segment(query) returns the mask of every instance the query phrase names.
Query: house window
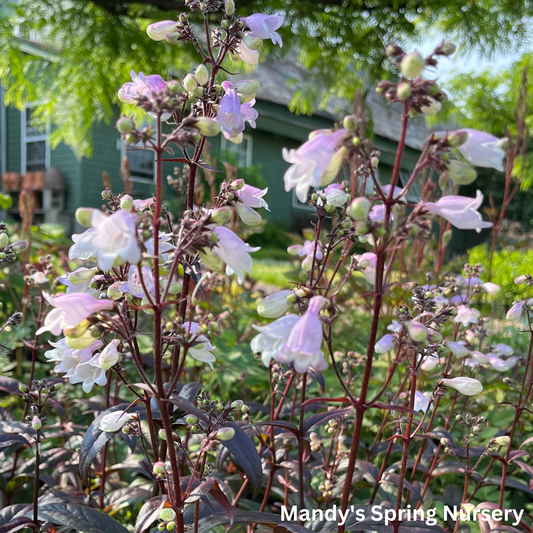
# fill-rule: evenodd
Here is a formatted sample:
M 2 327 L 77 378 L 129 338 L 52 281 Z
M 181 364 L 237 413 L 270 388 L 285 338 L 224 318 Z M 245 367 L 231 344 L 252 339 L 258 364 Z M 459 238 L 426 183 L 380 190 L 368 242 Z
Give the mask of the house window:
M 316 209 L 315 208 L 308 205 L 308 201 L 304 203 L 300 201 L 296 195 L 295 189 L 293 189 L 292 192 L 292 205 L 294 208 L 306 211 L 312 212 Z M 314 192 L 319 189 L 316 189 L 310 188 L 308 196 L 308 199 Z
M 49 134 L 49 126 L 44 129 L 35 126 L 33 118 L 34 110 L 34 106 L 27 106 L 22 112 L 22 174 L 29 172 L 33 172 L 46 170 L 49 166 L 49 161 L 50 157 L 48 140 Z
M 149 149 L 130 147 L 124 147 L 123 155 L 127 157 L 130 175 L 133 180 L 148 183 L 153 183 L 155 180 L 155 153 L 153 150 Z
M 221 136 L 221 151 L 223 154 L 227 154 L 236 162 L 238 167 L 250 167 L 252 164 L 252 136 L 244 133 L 242 143 L 238 144 L 233 143 L 227 140 L 225 137 Z

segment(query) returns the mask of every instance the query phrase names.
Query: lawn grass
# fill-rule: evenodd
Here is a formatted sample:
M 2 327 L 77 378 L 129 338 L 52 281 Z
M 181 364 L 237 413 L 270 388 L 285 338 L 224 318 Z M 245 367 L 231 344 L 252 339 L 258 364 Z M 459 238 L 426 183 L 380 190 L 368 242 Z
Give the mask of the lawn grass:
M 257 282 L 278 287 L 287 288 L 287 285 L 290 279 L 289 275 L 292 270 L 292 267 L 290 261 L 284 261 L 273 259 L 256 259 L 253 261 L 252 276 Z

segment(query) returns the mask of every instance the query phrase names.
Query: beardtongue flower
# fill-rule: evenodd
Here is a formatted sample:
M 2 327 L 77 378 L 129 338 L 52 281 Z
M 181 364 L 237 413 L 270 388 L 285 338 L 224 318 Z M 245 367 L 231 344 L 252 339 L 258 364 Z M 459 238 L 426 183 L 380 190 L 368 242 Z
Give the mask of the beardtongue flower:
M 97 300 L 88 294 L 84 293 L 74 293 L 53 297 L 43 291 L 43 298 L 55 308 L 47 314 L 43 326 L 36 331 L 37 336 L 49 330 L 53 335 L 59 335 L 63 329 L 69 328 L 73 328 L 89 316 L 100 311 L 113 309 L 114 303 L 109 300 Z
M 283 44 L 280 35 L 275 31 L 280 28 L 284 21 L 284 16 L 280 14 L 269 15 L 257 13 L 248 17 L 244 17 L 240 19 L 244 24 L 250 30 L 249 35 L 263 39 L 271 39 L 273 44 L 279 44 L 281 48 Z
M 269 210 L 268 203 L 262 198 L 268 193 L 268 188 L 262 190 L 258 188 L 251 186 L 245 183 L 242 188 L 237 191 L 236 190 L 236 194 L 243 204 L 251 208 L 264 208 Z
M 392 348 L 395 337 L 395 335 L 389 334 L 385 334 L 375 345 L 375 352 L 379 354 L 386 353 Z
M 147 33 L 149 37 L 153 40 L 157 41 L 161 41 L 165 40 L 167 35 L 176 31 L 177 23 L 173 21 L 166 20 L 151 24 L 147 28 Z
M 342 185 L 335 183 L 327 186 L 322 193 L 326 197 L 327 203 L 336 207 L 341 207 L 347 203 L 347 198 L 346 194 L 343 189 Z
M 413 410 L 417 411 L 421 411 L 425 414 L 428 410 L 430 405 L 431 393 L 423 393 L 419 391 L 415 391 L 415 398 Z
M 49 341 L 53 349 L 45 352 L 45 358 L 49 361 L 58 363 L 54 368 L 54 372 L 64 374 L 64 378 L 75 378 L 76 373 L 80 364 L 88 362 L 93 356 L 94 351 L 98 349 L 102 346 L 102 342 L 97 340 L 88 348 L 80 350 L 73 349 L 68 346 L 64 337 L 57 342 Z
M 288 314 L 272 322 L 266 326 L 252 326 L 261 333 L 253 338 L 250 345 L 251 349 L 254 353 L 260 353 L 264 366 L 269 367 L 272 359 L 277 359 L 278 354 L 288 339 L 293 327 L 298 321 L 300 317 L 294 314 Z
M 141 258 L 141 253 L 137 238 L 136 225 L 138 221 L 138 216 L 120 209 L 108 217 L 100 211 L 94 210 L 91 219 L 94 233 L 91 233 L 90 245 L 92 248 L 92 254 L 97 260 L 100 269 L 106 271 L 110 270 L 114 265 L 117 260 L 126 261 L 132 264 L 138 263 Z
M 291 163 L 291 167 L 286 172 L 284 176 L 285 191 L 295 190 L 296 195 L 301 202 L 306 202 L 310 187 L 318 187 L 327 185 L 336 177 L 343 160 L 335 157 L 339 144 L 343 141 L 347 134 L 346 130 L 342 129 L 334 132 L 322 132 L 317 134 L 297 149 L 283 149 L 283 157 L 286 162 Z M 344 157 L 344 150 L 339 153 Z
M 477 177 L 477 173 L 474 168 L 469 165 L 454 159 L 452 159 L 446 163 L 447 168 L 446 175 L 456 184 L 462 185 L 466 185 L 472 183 Z
M 201 326 L 195 322 L 188 322 L 183 325 L 183 327 L 187 335 L 188 342 L 194 342 L 199 343 L 194 346 L 189 347 L 188 352 L 187 352 L 190 356 L 199 361 L 208 364 L 213 370 L 213 364 L 216 360 L 215 356 L 211 352 L 217 350 L 201 332 Z
M 458 149 L 463 157 L 472 164 L 479 167 L 489 168 L 493 168 L 500 171 L 504 171 L 503 161 L 505 154 L 504 147 L 508 139 L 504 138 L 500 139 L 488 133 L 472 129 L 462 129 L 454 133 L 462 132 L 466 132 L 468 135 L 466 140 Z
M 483 221 L 481 215 L 477 210 L 481 205 L 483 201 L 483 194 L 478 190 L 475 199 L 465 197 L 452 195 L 443 197 L 436 202 L 421 203 L 421 205 L 431 214 L 440 216 L 447 220 L 454 226 L 459 229 L 474 229 L 479 233 L 482 229 L 492 227 L 492 223 Z
M 287 340 L 280 351 L 277 357 L 278 361 L 289 363 L 292 362 L 296 371 L 300 373 L 307 372 L 310 367 L 321 370 L 327 367 L 321 351 L 321 347 L 323 339 L 322 334 L 322 324 L 319 316 L 320 310 L 329 302 L 326 298 L 319 296 L 315 296 L 310 299 L 307 311 L 296 323 L 292 329 Z
M 117 350 L 118 340 L 114 339 L 104 348 L 100 354 L 99 359 L 99 366 L 104 370 L 108 370 L 120 361 L 123 355 Z
M 524 304 L 525 306 L 526 302 L 525 300 L 514 303 L 513 305 L 509 310 L 506 315 L 507 320 L 519 321 L 521 320 Z
M 245 63 L 251 66 L 256 66 L 259 61 L 259 51 L 250 49 L 245 43 L 246 42 L 242 41 L 237 45 L 236 51 L 241 60 Z
M 128 272 L 128 280 L 120 288 L 121 293 L 128 293 L 139 298 L 143 298 L 145 295 L 145 286 L 148 293 L 153 293 L 154 287 L 154 282 L 152 272 L 149 266 L 145 265 L 141 268 L 142 280 L 137 265 L 131 265 Z
M 216 120 L 220 124 L 224 137 L 229 140 L 238 140 L 240 135 L 245 130 L 245 123 L 249 122 L 252 127 L 255 128 L 255 121 L 258 116 L 258 112 L 252 108 L 255 103 L 255 100 L 242 104 L 240 102 L 239 97 L 232 84 L 228 81 L 224 81 L 222 84 L 225 94 L 220 101 L 219 111 Z
M 227 275 L 236 274 L 239 284 L 243 283 L 246 272 L 251 273 L 252 269 L 252 259 L 249 253 L 258 251 L 261 247 L 251 247 L 230 230 L 223 226 L 216 226 L 213 230 L 218 239 L 213 251 L 226 265 L 226 271 Z
M 480 313 L 478 310 L 470 308 L 464 305 L 459 305 L 457 308 L 457 314 L 454 320 L 457 323 L 462 323 L 463 327 L 468 327 L 472 323 L 477 323 L 479 316 L 480 318 Z
M 123 426 L 134 418 L 132 415 L 122 410 L 118 410 L 103 416 L 100 422 L 99 426 L 102 431 L 107 432 L 116 432 L 120 430 Z
M 268 296 L 260 301 L 257 306 L 258 315 L 268 318 L 278 318 L 287 312 L 293 304 L 286 299 L 294 295 L 293 291 L 289 290 L 282 290 Z
M 303 245 L 295 245 L 289 246 L 287 250 L 290 255 L 295 255 L 303 257 L 305 256 L 305 258 L 302 262 L 302 268 L 306 271 L 311 269 L 313 257 L 316 251 L 316 259 L 319 260 L 323 259 L 323 254 L 320 241 L 305 241 Z
M 469 351 L 464 345 L 458 342 L 453 341 L 449 341 L 445 344 L 450 350 L 455 357 L 460 358 L 464 358 L 468 356 L 470 352 Z
M 137 75 L 133 69 L 130 73 L 132 80 L 132 82 L 125 83 L 119 91 L 118 96 L 122 102 L 130 104 L 136 104 L 140 97 L 144 97 L 152 99 L 153 95 L 161 92 L 166 89 L 167 85 L 161 76 L 155 74 L 146 76 L 141 72 Z M 172 114 L 168 113 L 165 113 L 161 116 L 161 120 L 168 120 Z M 151 117 L 156 118 L 155 113 L 150 113 Z
M 466 396 L 471 396 L 479 394 L 483 391 L 483 387 L 481 383 L 477 380 L 472 378 L 464 377 L 458 377 L 449 379 L 446 378 L 441 380 L 441 383 L 447 387 L 452 388 L 456 390 L 460 393 Z

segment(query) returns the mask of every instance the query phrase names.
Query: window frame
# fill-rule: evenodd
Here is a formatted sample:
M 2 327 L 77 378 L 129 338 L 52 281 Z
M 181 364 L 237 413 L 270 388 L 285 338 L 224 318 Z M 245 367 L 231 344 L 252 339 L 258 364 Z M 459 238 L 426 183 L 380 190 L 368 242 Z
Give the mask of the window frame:
M 45 171 L 50 168 L 51 152 L 49 140 L 50 134 L 50 123 L 48 119 L 47 122 L 46 129 L 37 135 L 27 136 L 27 110 L 38 106 L 41 102 L 27 103 L 21 112 L 21 175 L 24 175 L 28 172 L 37 172 L 27 170 L 27 145 L 36 142 L 45 142 Z
M 128 150 L 133 149 L 130 151 L 139 150 L 144 150 L 152 152 L 154 154 L 153 169 L 153 175 L 152 179 L 136 176 L 132 173 L 130 167 L 130 176 L 133 182 L 151 185 L 156 183 L 156 168 L 157 164 L 156 159 L 156 152 L 152 149 L 150 147 L 146 147 L 141 144 L 126 146 L 126 142 L 123 140 L 121 140 L 121 161 L 127 156 Z
M 245 167 L 240 166 L 240 160 L 237 165 L 241 168 L 249 168 L 252 166 L 253 146 L 253 137 L 251 134 L 245 133 L 243 135 L 243 143 L 246 139 Z M 228 140 L 222 135 L 220 137 L 220 150 L 222 154 L 227 153 L 231 153 L 231 146 L 235 143 L 232 143 Z M 235 145 L 236 146 L 242 146 L 242 143 Z

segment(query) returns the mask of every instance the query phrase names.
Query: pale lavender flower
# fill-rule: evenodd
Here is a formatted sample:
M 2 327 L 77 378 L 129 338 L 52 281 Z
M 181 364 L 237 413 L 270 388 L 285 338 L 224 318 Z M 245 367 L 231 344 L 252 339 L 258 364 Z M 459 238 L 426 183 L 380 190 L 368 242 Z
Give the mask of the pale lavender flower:
M 454 133 L 467 132 L 468 136 L 465 142 L 457 148 L 463 157 L 475 166 L 487 168 L 493 168 L 500 171 L 504 171 L 503 161 L 505 154 L 504 148 L 507 141 L 506 138 L 498 138 L 488 133 L 472 129 L 461 129 Z
M 154 281 L 152 271 L 149 266 L 145 265 L 141 268 L 142 276 L 142 280 L 137 265 L 130 265 L 128 273 L 128 279 L 120 288 L 121 293 L 128 293 L 135 297 L 142 298 L 146 296 L 143 283 L 149 293 L 152 294 L 154 289 Z
M 449 341 L 445 344 L 450 350 L 455 357 L 460 358 L 464 358 L 468 356 L 470 352 L 469 351 L 461 342 Z
M 98 365 L 104 370 L 108 370 L 118 363 L 122 358 L 122 354 L 118 351 L 117 347 L 119 343 L 119 340 L 113 339 L 102 351 L 99 355 Z
M 187 341 L 199 343 L 194 346 L 189 347 L 187 352 L 190 356 L 199 361 L 208 364 L 213 370 L 213 363 L 216 359 L 212 352 L 216 350 L 216 349 L 210 342 L 205 335 L 201 334 L 201 326 L 195 322 L 186 322 L 183 326 L 184 330 L 189 334 Z
M 55 297 L 51 297 L 48 293 L 43 292 L 43 298 L 55 308 L 50 311 L 46 317 L 43 326 L 36 331 L 37 336 L 49 330 L 53 335 L 59 335 L 63 329 L 73 328 L 93 313 L 113 309 L 114 303 L 108 300 L 97 300 L 88 294 L 82 293 L 66 294 Z
M 470 308 L 464 305 L 459 305 L 457 308 L 457 314 L 454 320 L 457 323 L 462 323 L 463 327 L 468 327 L 469 324 L 477 322 L 480 316 L 480 312 L 478 310 Z
M 289 246 L 287 250 L 290 255 L 297 255 L 305 258 L 302 262 L 302 268 L 305 270 L 310 270 L 312 266 L 313 257 L 316 249 L 316 259 L 319 260 L 323 259 L 323 253 L 321 249 L 321 245 L 320 241 L 312 241 L 306 240 L 303 245 L 293 245 Z
M 232 83 L 228 81 L 223 81 L 222 86 L 226 94 L 221 98 L 218 115 L 215 120 L 220 124 L 223 135 L 226 139 L 239 142 L 240 134 L 244 131 L 246 122 L 249 122 L 254 129 L 256 127 L 255 121 L 258 116 L 258 112 L 252 108 L 255 103 L 255 99 L 247 103 L 241 104 L 237 93 L 233 87 Z
M 326 185 L 335 178 L 341 166 L 345 151 L 336 149 L 346 136 L 346 130 L 342 129 L 332 133 L 329 131 L 317 134 L 297 149 L 288 150 L 283 147 L 283 157 L 286 162 L 291 163 L 291 167 L 285 172 L 284 179 L 285 188 L 287 192 L 294 188 L 298 199 L 302 202 L 306 202 L 310 187 L 318 187 Z M 335 157 L 336 153 L 343 157 Z
M 241 20 L 250 31 L 249 35 L 263 39 L 270 39 L 275 44 L 283 45 L 281 36 L 275 31 L 280 28 L 284 21 L 284 16 L 280 14 L 268 15 L 258 13 L 250 16 L 241 18 Z
M 243 283 L 246 272 L 251 273 L 252 269 L 252 259 L 249 253 L 258 251 L 261 247 L 251 247 L 243 241 L 234 233 L 229 229 L 223 226 L 216 226 L 213 230 L 218 239 L 213 251 L 226 265 L 226 271 L 227 275 L 236 274 L 239 284 Z
M 287 298 L 294 295 L 293 291 L 289 290 L 283 290 L 274 293 L 261 300 L 257 306 L 258 315 L 269 318 L 278 318 L 288 311 L 292 304 Z
M 371 252 L 366 252 L 362 254 L 355 256 L 361 268 L 365 278 L 367 282 L 373 285 L 375 284 L 376 272 L 377 261 L 377 257 L 375 253 Z
M 242 61 L 251 66 L 256 66 L 259 61 L 259 51 L 250 49 L 242 40 L 237 46 L 236 51 Z
M 378 341 L 376 343 L 374 348 L 376 353 L 380 354 L 388 352 L 392 347 L 396 336 L 391 334 L 386 334 Z
M 453 225 L 459 229 L 474 229 L 479 233 L 482 229 L 492 227 L 492 223 L 483 221 L 481 215 L 477 210 L 481 205 L 483 201 L 483 194 L 478 190 L 475 199 L 466 197 L 449 195 L 441 198 L 436 202 L 422 203 L 423 207 L 431 214 L 440 216 L 446 219 Z
M 158 41 L 163 41 L 166 39 L 167 35 L 177 31 L 177 23 L 174 21 L 167 20 L 151 24 L 147 28 L 147 33 L 149 37 L 153 40 Z
M 415 391 L 415 398 L 413 410 L 417 411 L 421 411 L 426 414 L 430 406 L 431 397 L 431 393 L 427 392 L 423 393 L 419 391 Z
M 479 394 L 483 391 L 483 387 L 481 383 L 477 380 L 472 378 L 464 377 L 458 377 L 450 379 L 442 379 L 442 384 L 447 387 L 452 388 L 456 390 L 460 393 L 466 396 L 470 396 Z
M 495 354 L 506 356 L 512 356 L 514 352 L 514 349 L 510 346 L 503 343 L 492 344 L 492 349 Z
M 258 188 L 245 184 L 240 190 L 236 191 L 236 195 L 238 196 L 242 203 L 249 207 L 254 208 L 264 208 L 269 210 L 267 202 L 262 198 L 268 193 L 268 188 L 262 190 Z
M 525 300 L 514 303 L 513 305 L 509 310 L 506 315 L 507 320 L 520 321 L 522 316 L 523 310 L 523 306 L 524 306 L 526 302 Z
M 54 368 L 54 372 L 65 374 L 65 377 L 69 379 L 75 375 L 80 364 L 87 362 L 93 357 L 93 353 L 103 345 L 101 341 L 97 340 L 89 347 L 85 349 L 74 349 L 68 346 L 65 337 L 56 342 L 48 341 L 53 348 L 45 352 L 45 358 L 49 361 L 58 363 Z
M 291 331 L 300 318 L 297 314 L 288 314 L 272 322 L 266 326 L 252 326 L 261 333 L 253 338 L 250 345 L 253 353 L 260 353 L 264 365 L 269 368 L 272 358 L 277 359 L 278 354 L 288 339 Z
M 131 421 L 134 417 L 130 414 L 122 410 L 118 410 L 103 416 L 99 423 L 99 427 L 102 431 L 107 432 L 116 432 L 120 430 L 127 422 Z

